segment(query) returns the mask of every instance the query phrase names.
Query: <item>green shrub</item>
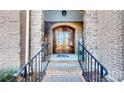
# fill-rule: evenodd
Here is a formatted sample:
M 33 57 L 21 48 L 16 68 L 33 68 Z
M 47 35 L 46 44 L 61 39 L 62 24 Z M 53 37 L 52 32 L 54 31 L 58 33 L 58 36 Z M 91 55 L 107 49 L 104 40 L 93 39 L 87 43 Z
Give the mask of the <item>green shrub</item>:
M 14 70 L 7 70 L 5 71 L 0 71 L 0 82 L 8 82 L 13 78 L 13 74 L 17 72 Z

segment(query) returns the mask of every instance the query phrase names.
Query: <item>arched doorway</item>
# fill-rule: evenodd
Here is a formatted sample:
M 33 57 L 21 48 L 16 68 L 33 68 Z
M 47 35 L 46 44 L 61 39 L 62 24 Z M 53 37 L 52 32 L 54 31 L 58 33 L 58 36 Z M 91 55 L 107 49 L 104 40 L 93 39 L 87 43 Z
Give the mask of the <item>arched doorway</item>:
M 62 26 L 58 26 L 53 29 L 53 53 L 75 53 L 75 48 L 74 45 L 75 47 L 74 40 L 75 36 L 74 38 L 75 29 L 69 26 L 63 25 Z

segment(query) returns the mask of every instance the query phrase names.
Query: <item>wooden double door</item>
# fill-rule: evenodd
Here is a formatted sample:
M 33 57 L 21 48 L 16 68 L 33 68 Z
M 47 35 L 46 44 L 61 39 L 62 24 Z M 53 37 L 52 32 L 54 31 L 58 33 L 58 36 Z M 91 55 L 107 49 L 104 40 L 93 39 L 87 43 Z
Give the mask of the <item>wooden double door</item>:
M 74 36 L 75 32 L 74 28 L 67 26 L 60 26 L 53 29 L 53 53 L 74 53 L 75 51 L 74 45 L 75 46 L 74 40 Z

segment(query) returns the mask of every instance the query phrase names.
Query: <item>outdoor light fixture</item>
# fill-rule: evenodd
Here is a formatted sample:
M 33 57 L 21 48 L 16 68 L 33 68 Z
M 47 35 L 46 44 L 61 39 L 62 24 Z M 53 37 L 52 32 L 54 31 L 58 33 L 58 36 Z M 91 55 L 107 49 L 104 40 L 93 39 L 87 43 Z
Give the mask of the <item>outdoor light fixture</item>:
M 65 10 L 62 11 L 62 16 L 66 16 L 67 15 L 67 11 Z

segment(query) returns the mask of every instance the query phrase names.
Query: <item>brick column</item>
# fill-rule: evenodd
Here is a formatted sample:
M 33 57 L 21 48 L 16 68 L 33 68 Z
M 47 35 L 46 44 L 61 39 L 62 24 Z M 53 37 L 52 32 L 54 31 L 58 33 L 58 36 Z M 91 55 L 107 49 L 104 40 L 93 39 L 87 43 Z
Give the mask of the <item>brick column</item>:
M 27 11 L 23 10 L 21 11 L 20 12 L 20 62 L 21 60 L 20 64 L 21 66 L 25 64 L 25 59 L 26 45 L 26 12 Z
M 43 12 L 39 10 L 34 10 L 30 11 L 30 59 L 38 52 L 40 51 L 42 46 L 44 33 L 44 23 Z
M 84 15 L 84 40 L 88 50 L 94 55 L 94 52 L 96 55 L 97 53 L 98 59 L 101 63 L 102 64 L 107 68 L 108 72 L 109 75 L 108 75 L 110 79 L 117 81 L 122 81 L 124 78 L 124 29 L 124 20 L 123 14 L 124 16 L 124 11 L 117 11 L 113 10 L 109 11 L 102 11 L 98 10 L 100 11 L 86 11 Z
M 97 58 L 98 58 L 98 41 L 97 43 L 98 33 L 97 23 L 98 21 L 97 16 L 97 12 L 94 10 L 89 10 L 84 12 L 84 18 L 83 16 L 84 20 L 84 29 L 83 33 L 84 37 L 84 42 L 86 46 L 86 47 L 92 54 L 93 55 Z

